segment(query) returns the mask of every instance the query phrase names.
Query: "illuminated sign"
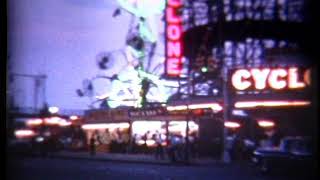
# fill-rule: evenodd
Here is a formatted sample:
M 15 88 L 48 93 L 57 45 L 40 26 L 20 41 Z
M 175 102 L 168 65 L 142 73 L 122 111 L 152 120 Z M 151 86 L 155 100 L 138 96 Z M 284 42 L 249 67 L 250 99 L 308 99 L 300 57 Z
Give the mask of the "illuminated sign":
M 179 8 L 181 8 L 182 4 L 182 0 L 168 0 L 167 2 L 165 14 L 166 18 L 166 62 L 165 66 L 166 72 L 167 75 L 173 77 L 177 77 L 181 74 L 182 66 L 182 40 L 181 42 L 182 36 L 182 19 L 178 14 L 177 12 Z
M 129 116 L 132 117 L 142 117 L 159 116 L 164 115 L 166 114 L 166 110 L 163 108 L 154 108 L 152 109 L 133 109 L 129 110 Z
M 303 70 L 296 67 L 291 67 L 289 68 L 263 68 L 243 69 L 239 69 L 233 72 L 231 76 L 231 82 L 233 87 L 237 90 L 260 90 L 271 89 L 276 90 L 289 89 L 293 90 L 294 89 L 302 89 L 309 85 L 310 85 L 310 70 Z

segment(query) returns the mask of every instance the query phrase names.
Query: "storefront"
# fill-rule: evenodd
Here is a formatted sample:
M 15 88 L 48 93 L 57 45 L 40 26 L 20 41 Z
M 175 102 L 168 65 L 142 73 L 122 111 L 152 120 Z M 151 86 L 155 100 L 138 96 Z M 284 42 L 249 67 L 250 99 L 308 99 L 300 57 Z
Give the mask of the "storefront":
M 99 136 L 97 144 L 97 150 L 103 152 L 117 152 L 140 153 L 151 153 L 160 143 L 162 147 L 168 147 L 174 143 L 181 144 L 186 144 L 187 131 L 188 133 L 190 145 L 196 141 L 202 142 L 204 141 L 208 144 L 210 140 L 207 140 L 208 132 L 211 132 L 212 128 L 208 129 L 208 125 L 212 127 L 212 120 L 209 122 L 214 117 L 216 113 L 220 112 L 223 108 L 217 103 L 207 103 L 189 104 L 187 107 L 186 103 L 176 103 L 176 104 L 164 107 L 137 109 L 133 108 L 123 109 L 101 110 L 91 111 L 86 113 L 84 125 L 81 127 L 86 131 L 88 142 L 90 142 L 90 138 L 94 136 Z M 122 150 L 111 150 L 111 142 L 113 141 L 124 142 Z M 120 135 L 126 138 L 119 140 Z M 220 130 L 217 136 L 221 136 Z M 219 121 L 220 125 L 223 122 Z
M 230 118 L 236 121 L 242 125 L 241 129 L 238 133 L 245 137 L 253 139 L 258 145 L 262 145 L 263 139 L 274 138 L 273 145 L 277 145 L 282 137 L 287 136 L 303 136 L 312 137 L 314 129 L 314 120 L 312 111 L 311 72 L 311 68 L 292 66 L 271 67 L 271 66 L 257 68 L 244 68 L 234 69 L 229 72 L 230 103 L 232 106 L 230 109 Z M 239 115 L 241 111 L 241 117 Z

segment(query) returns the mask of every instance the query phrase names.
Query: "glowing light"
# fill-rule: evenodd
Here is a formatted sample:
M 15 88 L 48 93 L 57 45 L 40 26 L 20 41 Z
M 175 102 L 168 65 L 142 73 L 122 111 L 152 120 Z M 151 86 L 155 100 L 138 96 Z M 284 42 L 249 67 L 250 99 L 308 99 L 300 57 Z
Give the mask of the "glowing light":
M 246 116 L 249 115 L 242 110 L 233 110 L 232 113 L 234 115 L 242 116 Z
M 270 107 L 287 106 L 306 106 L 311 104 L 310 101 L 243 101 L 239 102 L 236 102 L 235 105 L 236 108 L 253 108 L 261 106 L 264 107 Z
M 142 145 L 146 143 L 145 142 L 144 140 L 138 140 L 137 143 L 138 145 Z
M 251 83 L 249 81 L 245 81 L 242 79 L 247 79 L 251 77 L 251 75 L 249 71 L 244 69 L 240 69 L 242 70 L 237 70 L 232 76 L 231 80 L 234 87 L 239 90 L 244 90 L 251 86 Z
M 241 125 L 239 123 L 235 122 L 227 121 L 229 122 L 225 122 L 224 125 L 226 128 L 239 128 Z
M 132 123 L 132 133 L 134 134 L 143 135 L 148 131 L 153 132 L 158 131 L 160 132 L 164 123 L 160 121 L 136 121 Z
M 21 138 L 34 136 L 35 134 L 35 132 L 31 130 L 16 130 L 14 133 L 17 138 Z
M 310 85 L 310 70 L 306 70 L 303 75 L 303 81 L 299 81 L 299 76 L 298 68 L 293 67 L 288 69 L 282 68 L 272 69 L 268 68 L 260 69 L 255 68 L 250 70 L 242 69 L 235 71 L 231 78 L 232 84 L 237 90 L 246 90 L 254 85 L 255 89 L 260 90 L 266 89 L 268 84 L 270 88 L 278 90 L 286 87 L 290 89 L 305 88 L 306 84 Z
M 57 107 L 49 107 L 49 112 L 55 114 L 53 113 L 57 113 L 59 110 L 59 108 Z
M 62 126 L 70 126 L 72 123 L 65 120 L 60 120 L 59 125 Z
M 147 146 L 153 146 L 157 143 L 153 140 L 151 139 L 147 140 L 146 141 Z
M 289 86 L 288 84 L 289 88 L 295 89 L 298 88 L 303 88 L 305 87 L 305 83 L 303 82 L 299 82 L 298 79 L 298 71 L 297 73 L 298 69 L 296 68 L 289 68 Z
M 201 70 L 203 73 L 207 72 L 208 70 L 208 68 L 206 67 L 202 67 Z
M 86 124 L 82 125 L 82 129 L 86 130 L 90 130 L 105 129 L 117 129 L 115 128 L 124 129 L 129 128 L 129 123 L 102 123 L 98 124 Z
M 216 103 L 208 103 L 206 104 L 192 104 L 188 106 L 187 105 L 171 106 L 167 106 L 167 110 L 169 111 L 182 110 L 193 109 L 210 108 L 213 110 L 217 111 L 221 111 L 223 108 L 220 104 Z
M 69 119 L 73 120 L 77 120 L 79 117 L 74 115 L 69 117 L 71 118 Z
M 182 32 L 181 33 L 181 28 L 177 25 L 169 25 L 167 28 L 167 36 L 170 40 L 175 41 L 180 40 Z M 170 47 L 172 47 L 171 45 Z
M 266 69 L 266 68 L 261 70 L 259 69 L 252 69 L 251 72 L 252 75 L 255 82 L 256 82 L 255 84 L 255 88 L 261 90 L 261 89 L 265 89 L 266 85 L 266 81 L 269 73 L 270 71 L 270 69 Z
M 281 89 L 285 88 L 287 84 L 285 80 L 279 80 L 279 77 L 283 77 L 282 78 L 287 76 L 287 72 L 283 69 L 276 69 L 272 71 L 269 78 L 269 82 L 268 82 L 271 88 L 277 89 Z
M 179 58 L 167 58 L 167 70 L 169 75 L 176 76 L 180 75 L 181 71 L 181 59 Z
M 45 123 L 48 124 L 54 125 L 55 124 L 59 124 L 59 123 L 61 119 L 62 118 L 56 117 L 52 117 L 50 118 L 45 118 Z
M 168 49 L 168 56 L 172 57 L 170 56 L 180 57 L 181 55 L 181 44 L 178 42 L 170 42 L 172 41 L 168 42 L 167 51 Z
M 167 40 L 166 47 L 166 72 L 169 76 L 173 76 L 176 77 L 181 75 L 182 65 L 182 45 L 181 41 L 182 31 L 182 19 L 181 17 L 177 15 L 178 8 L 183 5 L 181 0 L 168 0 L 167 2 L 167 6 L 165 11 L 166 17 L 167 26 L 166 29 L 166 36 Z
M 186 105 L 181 105 L 179 106 L 167 106 L 167 110 L 170 111 L 180 110 L 184 110 L 188 109 L 188 106 Z
M 267 127 L 265 128 L 270 127 L 274 127 L 275 125 L 276 124 L 272 121 L 268 120 L 258 120 L 258 125 L 261 127 Z
M 168 130 L 172 132 L 180 132 L 184 133 L 186 129 L 186 125 L 187 125 L 186 121 L 171 121 L 169 124 Z M 189 127 L 190 131 L 197 131 L 199 128 L 199 126 L 193 121 L 189 121 Z
M 34 126 L 41 125 L 43 123 L 42 119 L 30 119 L 32 120 L 27 120 L 26 124 L 29 126 Z

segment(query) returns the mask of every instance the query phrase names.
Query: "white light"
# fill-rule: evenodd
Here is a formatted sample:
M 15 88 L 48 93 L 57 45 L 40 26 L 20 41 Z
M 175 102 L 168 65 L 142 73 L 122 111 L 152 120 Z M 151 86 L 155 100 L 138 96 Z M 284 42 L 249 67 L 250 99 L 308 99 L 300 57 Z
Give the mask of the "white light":
M 181 133 L 185 132 L 186 128 L 186 121 L 171 121 L 169 124 L 168 130 L 172 132 L 183 132 Z M 199 126 L 193 121 L 189 121 L 189 127 L 190 131 L 197 131 L 199 128 Z
M 45 140 L 44 139 L 43 137 L 37 137 L 36 140 L 37 142 L 41 142 Z
M 258 123 L 259 126 L 262 127 L 274 127 L 275 125 L 275 123 L 271 121 L 267 120 L 259 120 Z
M 132 134 L 143 135 L 148 131 L 150 131 L 150 133 L 157 131 L 161 131 L 161 128 L 164 123 L 163 123 L 160 121 L 136 121 L 132 123 Z
M 181 110 L 186 110 L 187 108 L 187 106 L 185 105 L 181 105 L 179 106 L 168 106 L 167 109 L 168 111 Z
M 237 108 L 254 108 L 259 106 L 268 107 L 288 106 L 305 106 L 310 105 L 310 101 L 239 101 L 241 102 L 236 102 L 234 106 Z
M 217 111 L 221 111 L 223 109 L 221 105 L 217 103 L 208 103 L 206 104 L 192 104 L 188 106 L 186 105 L 172 106 L 168 106 L 167 109 L 169 111 L 182 110 L 193 109 L 210 108 L 213 110 Z
M 59 108 L 57 107 L 49 107 L 49 112 L 53 114 L 58 112 L 59 110 Z
M 225 122 L 224 125 L 225 127 L 230 128 L 239 128 L 240 126 L 240 124 L 236 122 Z
M 78 118 L 79 117 L 74 115 L 69 117 L 71 118 L 69 119 L 73 120 L 77 120 Z
M 70 126 L 72 123 L 65 120 L 60 120 L 59 125 L 62 126 Z
M 145 141 L 143 140 L 139 140 L 138 139 L 137 144 L 141 145 L 145 144 Z
M 219 91 L 217 90 L 219 89 L 213 89 L 213 92 L 215 96 Z
M 29 126 L 33 126 L 42 124 L 43 120 L 42 122 L 42 119 L 29 119 L 31 120 L 27 120 L 26 124 Z
M 53 124 L 51 125 L 55 124 L 59 124 L 59 123 L 61 119 L 62 118 L 56 117 L 52 117 L 50 118 L 46 118 L 45 121 L 46 124 Z
M 35 132 L 31 130 L 16 130 L 15 133 L 15 135 L 17 138 L 28 137 L 35 135 Z
M 239 69 L 241 70 L 238 70 L 233 74 L 231 79 L 232 83 L 232 84 L 236 89 L 240 90 L 244 90 L 250 87 L 251 86 L 251 82 L 247 80 L 244 80 L 250 78 L 251 76 L 250 72 L 248 70 L 244 69 Z
M 234 115 L 243 116 L 247 116 L 247 114 L 242 110 L 233 110 L 232 113 Z
M 147 147 L 148 146 L 152 146 L 156 144 L 156 142 L 154 140 L 150 139 L 151 140 L 146 140 Z

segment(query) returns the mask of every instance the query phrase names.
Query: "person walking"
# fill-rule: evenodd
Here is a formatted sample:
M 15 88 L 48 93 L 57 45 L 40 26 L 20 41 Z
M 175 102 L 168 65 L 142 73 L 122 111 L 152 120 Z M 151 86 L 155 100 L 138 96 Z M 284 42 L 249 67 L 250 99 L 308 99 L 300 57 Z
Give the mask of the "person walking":
M 154 140 L 156 143 L 156 154 L 155 152 L 156 159 L 160 159 L 163 160 L 164 158 L 163 149 L 162 145 L 161 134 L 160 135 L 159 131 L 155 131 L 157 132 L 154 134 Z

